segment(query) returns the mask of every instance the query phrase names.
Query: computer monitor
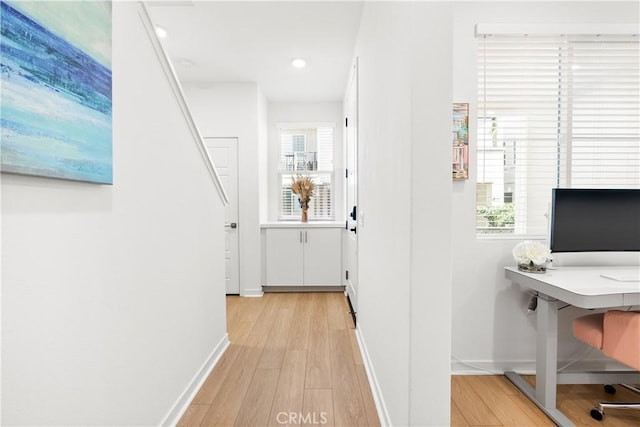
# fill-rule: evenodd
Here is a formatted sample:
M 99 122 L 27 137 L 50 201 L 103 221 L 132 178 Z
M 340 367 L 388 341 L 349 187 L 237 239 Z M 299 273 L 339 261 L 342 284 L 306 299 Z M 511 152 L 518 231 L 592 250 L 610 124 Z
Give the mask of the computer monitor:
M 552 198 L 552 212 L 550 238 L 550 248 L 553 253 L 566 252 L 615 252 L 640 251 L 640 189 L 553 189 Z

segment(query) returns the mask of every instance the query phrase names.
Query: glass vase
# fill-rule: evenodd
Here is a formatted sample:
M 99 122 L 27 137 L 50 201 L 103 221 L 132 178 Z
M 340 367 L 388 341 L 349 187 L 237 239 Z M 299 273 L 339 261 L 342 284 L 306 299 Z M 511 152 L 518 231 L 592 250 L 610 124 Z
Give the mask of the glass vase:
M 525 272 L 541 274 L 546 272 L 546 262 L 545 264 L 537 265 L 531 262 L 532 263 L 518 263 L 518 270 Z

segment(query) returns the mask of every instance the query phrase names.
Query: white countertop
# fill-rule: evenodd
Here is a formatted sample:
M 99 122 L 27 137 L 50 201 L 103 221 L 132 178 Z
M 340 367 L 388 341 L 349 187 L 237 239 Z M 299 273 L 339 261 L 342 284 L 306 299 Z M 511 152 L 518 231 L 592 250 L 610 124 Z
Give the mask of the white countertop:
M 260 228 L 326 228 L 345 228 L 345 222 L 327 221 L 310 221 L 306 223 L 303 223 L 299 221 L 279 221 L 277 222 L 269 222 L 260 224 Z

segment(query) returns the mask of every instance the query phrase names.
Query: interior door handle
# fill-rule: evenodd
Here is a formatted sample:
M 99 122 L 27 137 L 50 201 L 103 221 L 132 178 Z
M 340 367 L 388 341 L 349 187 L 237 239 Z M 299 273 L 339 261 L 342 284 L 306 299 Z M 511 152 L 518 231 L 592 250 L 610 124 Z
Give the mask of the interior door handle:
M 237 227 L 237 223 L 235 222 L 230 222 L 232 223 L 227 223 L 225 224 L 225 228 L 227 228 L 236 229 Z

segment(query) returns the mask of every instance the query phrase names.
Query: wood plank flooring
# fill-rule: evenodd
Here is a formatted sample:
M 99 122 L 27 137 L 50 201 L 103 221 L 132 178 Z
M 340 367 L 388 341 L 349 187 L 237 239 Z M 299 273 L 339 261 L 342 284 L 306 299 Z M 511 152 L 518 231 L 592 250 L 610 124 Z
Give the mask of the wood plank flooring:
M 488 376 L 452 376 L 451 426 L 507 426 L 514 427 L 537 426 L 554 426 L 555 424 L 550 420 L 523 394 L 504 376 L 486 375 Z M 614 396 L 604 393 L 602 385 L 591 384 L 587 385 L 559 385 L 557 391 L 557 403 L 559 410 L 578 427 L 640 427 L 640 411 L 607 409 L 604 420 L 598 421 L 592 419 L 589 413 L 598 401 L 640 401 L 640 396 L 621 387 L 617 387 L 617 392 Z M 525 379 L 535 386 L 535 378 L 530 376 Z
M 313 425 L 336 426 L 380 426 L 379 421 L 357 343 L 347 303 L 343 293 L 269 293 L 260 298 L 227 297 L 227 324 L 231 344 L 201 388 L 180 421 L 179 426 L 300 426 Z
M 345 297 L 342 293 L 269 293 L 260 298 L 227 297 L 227 323 L 231 344 L 201 388 L 180 421 L 179 426 L 318 426 L 376 426 L 380 424 L 361 357 Z M 503 376 L 451 376 L 451 426 L 554 426 L 546 416 Z M 558 390 L 558 405 L 561 411 L 579 427 L 634 427 L 640 425 L 640 411 L 609 410 L 601 423 L 590 418 L 589 411 L 598 400 L 631 401 L 640 400 L 640 396 L 620 387 L 614 396 L 606 395 L 600 385 L 559 385 Z M 534 383 L 534 377 L 527 377 L 528 382 Z

